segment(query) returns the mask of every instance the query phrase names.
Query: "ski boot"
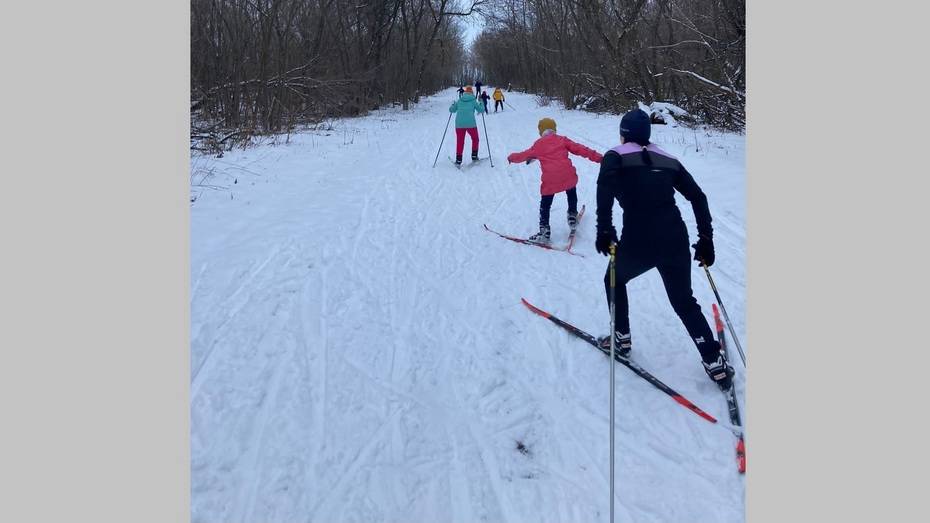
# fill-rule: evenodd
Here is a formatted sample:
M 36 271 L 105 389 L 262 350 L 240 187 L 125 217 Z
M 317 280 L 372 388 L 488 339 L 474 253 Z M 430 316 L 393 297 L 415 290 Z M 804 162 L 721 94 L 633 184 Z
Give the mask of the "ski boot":
M 472 155 L 471 158 L 472 162 L 476 162 L 479 161 L 478 152 L 479 151 L 472 151 Z
M 550 228 L 547 226 L 540 226 L 540 230 L 538 233 L 531 236 L 526 240 L 533 243 L 545 245 L 550 244 Z
M 628 358 L 631 352 L 631 334 L 624 334 L 618 331 L 615 331 L 615 354 L 616 354 L 623 358 Z M 610 349 L 610 338 L 608 334 L 597 338 L 598 345 L 608 353 Z
M 456 158 L 455 163 L 456 167 L 460 167 L 462 163 L 462 155 L 458 154 L 460 155 L 456 155 Z
M 573 233 L 576 231 L 577 223 L 577 217 L 578 213 L 569 211 L 567 218 L 568 223 L 571 233 Z
M 729 390 L 732 385 L 732 378 L 734 374 L 734 369 L 730 366 L 722 352 L 719 352 L 715 361 L 711 362 L 702 361 L 703 366 L 705 371 L 712 381 L 720 387 L 724 391 Z

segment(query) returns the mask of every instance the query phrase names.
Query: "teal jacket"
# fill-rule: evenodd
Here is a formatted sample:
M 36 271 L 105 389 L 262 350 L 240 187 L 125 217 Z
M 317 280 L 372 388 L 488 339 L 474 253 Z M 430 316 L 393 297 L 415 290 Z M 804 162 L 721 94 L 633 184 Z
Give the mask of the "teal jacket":
M 478 102 L 476 97 L 472 94 L 468 93 L 464 93 L 459 99 L 450 106 L 449 113 L 456 113 L 455 124 L 456 128 L 472 128 L 477 127 L 475 116 L 475 112 L 481 113 L 485 112 L 483 103 Z

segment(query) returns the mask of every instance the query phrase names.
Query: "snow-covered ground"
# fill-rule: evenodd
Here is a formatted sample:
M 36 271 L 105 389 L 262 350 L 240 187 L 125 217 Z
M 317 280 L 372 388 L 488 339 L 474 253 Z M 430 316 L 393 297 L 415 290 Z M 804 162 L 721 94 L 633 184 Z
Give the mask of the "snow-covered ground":
M 534 97 L 510 92 L 506 112 L 486 116 L 494 168 L 485 163 L 459 171 L 451 165 L 455 138 L 451 127 L 436 167 L 431 168 L 455 92 L 450 90 L 425 100 L 408 112 L 387 109 L 363 118 L 334 121 L 332 130 L 294 134 L 288 143 L 227 152 L 222 159 L 195 157 L 191 170 L 214 172 L 191 207 L 191 438 L 192 520 L 196 522 L 605 522 L 608 510 L 608 361 L 602 354 L 529 311 L 519 302 L 522 297 L 594 334 L 606 334 L 609 325 L 602 280 L 607 261 L 593 250 L 597 165 L 577 156 L 579 204 L 588 205 L 574 250 L 585 258 L 512 243 L 485 231 L 481 224 L 521 237 L 535 232 L 538 210 L 539 164 L 507 165 L 506 154 L 527 148 L 537 137 L 538 118 L 554 117 L 560 133 L 603 152 L 618 143 L 618 118 L 537 106 Z M 697 352 L 670 306 L 656 270 L 629 283 L 635 358 L 646 368 L 721 421 L 714 426 L 685 409 L 618 364 L 616 482 L 617 522 L 742 522 L 745 480 L 737 474 L 724 399 L 702 371 Z M 653 126 L 653 140 L 681 159 L 707 194 L 714 220 L 717 262 L 712 271 L 740 338 L 745 340 L 745 139 L 740 135 Z M 558 195 L 552 210 L 553 243 L 565 242 L 565 195 Z M 694 290 L 708 317 L 714 294 L 696 264 L 692 273 Z M 689 203 L 678 200 L 694 238 L 694 219 Z M 736 361 L 738 391 L 744 390 L 741 362 Z M 488 155 L 481 120 L 481 156 Z M 751 473 L 752 439 L 746 439 Z

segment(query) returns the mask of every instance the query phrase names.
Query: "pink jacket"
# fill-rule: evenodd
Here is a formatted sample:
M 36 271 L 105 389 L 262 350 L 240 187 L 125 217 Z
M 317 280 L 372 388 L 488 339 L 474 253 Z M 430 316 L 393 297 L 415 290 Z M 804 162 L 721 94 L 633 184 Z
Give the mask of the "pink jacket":
M 555 133 L 550 133 L 539 138 L 530 148 L 525 151 L 513 153 L 508 156 L 508 161 L 512 163 L 523 162 L 531 158 L 539 160 L 541 165 L 542 174 L 540 191 L 543 196 L 559 193 L 575 187 L 578 181 L 576 170 L 568 156 L 569 152 L 573 154 L 587 158 L 593 162 L 599 163 L 603 157 L 600 153 Z

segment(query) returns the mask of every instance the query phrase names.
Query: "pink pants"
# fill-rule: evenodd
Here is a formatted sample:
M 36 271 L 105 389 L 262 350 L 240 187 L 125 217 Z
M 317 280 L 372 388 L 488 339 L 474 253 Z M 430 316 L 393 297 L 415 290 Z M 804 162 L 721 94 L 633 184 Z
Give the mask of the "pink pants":
M 456 155 L 461 156 L 463 152 L 465 135 L 467 132 L 471 139 L 473 153 L 477 153 L 479 146 L 479 138 L 476 126 L 471 128 L 456 128 Z

